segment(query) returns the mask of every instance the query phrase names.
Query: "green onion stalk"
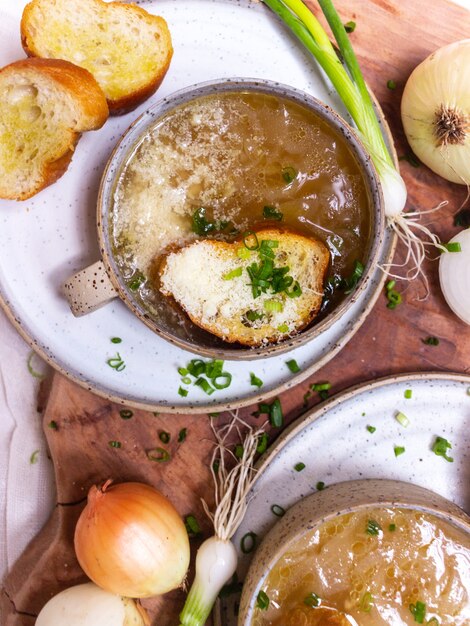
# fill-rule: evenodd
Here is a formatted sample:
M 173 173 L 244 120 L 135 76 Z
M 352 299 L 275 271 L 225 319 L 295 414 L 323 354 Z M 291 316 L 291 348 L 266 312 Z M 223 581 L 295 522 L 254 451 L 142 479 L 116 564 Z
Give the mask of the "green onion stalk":
M 204 510 L 213 523 L 214 535 L 202 543 L 196 555 L 195 576 L 180 617 L 180 626 L 204 626 L 218 595 L 223 587 L 233 576 L 236 570 L 238 561 L 237 551 L 231 540 L 241 523 L 245 514 L 247 505 L 247 497 L 255 478 L 255 472 L 253 464 L 261 438 L 265 434 L 263 429 L 254 429 L 249 426 L 241 448 L 243 453 L 236 460 L 236 465 L 229 470 L 227 466 L 227 457 L 237 458 L 227 450 L 227 442 L 234 426 L 239 423 L 246 425 L 234 414 L 233 419 L 228 425 L 217 431 L 213 428 L 217 443 L 212 460 L 211 468 L 215 487 L 215 512 L 211 512 L 207 504 L 203 501 Z
M 317 0 L 336 40 L 343 62 L 341 61 L 326 32 L 311 10 L 300 0 L 262 0 L 286 25 L 314 57 L 326 74 L 341 98 L 356 126 L 363 142 L 371 156 L 380 180 L 384 200 L 385 214 L 389 225 L 407 246 L 407 255 L 403 265 L 412 262 L 412 268 L 405 277 L 411 280 L 421 274 L 425 278 L 421 269 L 425 256 L 425 245 L 433 245 L 442 248 L 439 239 L 426 227 L 419 223 L 420 212 L 404 212 L 407 196 L 406 186 L 385 143 L 370 94 L 368 90 L 346 30 L 331 0 Z M 429 237 L 430 242 L 424 243 L 413 229 Z

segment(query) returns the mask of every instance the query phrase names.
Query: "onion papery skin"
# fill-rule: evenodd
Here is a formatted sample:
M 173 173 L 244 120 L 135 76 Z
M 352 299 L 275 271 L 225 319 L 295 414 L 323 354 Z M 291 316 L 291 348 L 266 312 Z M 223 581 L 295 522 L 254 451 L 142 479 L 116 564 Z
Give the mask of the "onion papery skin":
M 145 484 L 129 482 L 108 486 L 109 482 L 100 489 L 95 486 L 90 489 L 87 505 L 79 518 L 75 532 L 75 550 L 80 565 L 89 578 L 102 588 L 116 594 L 133 598 L 144 598 L 162 594 L 181 586 L 189 565 L 190 552 L 188 535 L 184 524 L 175 508 L 159 491 Z
M 432 170 L 450 182 L 469 185 L 470 181 L 470 38 L 443 47 L 433 53 L 414 69 L 405 86 L 401 104 L 401 115 L 404 128 L 410 146 L 419 159 Z M 444 142 L 438 139 L 437 116 L 442 106 L 446 110 L 457 111 L 461 117 L 464 128 L 464 135 L 460 143 Z

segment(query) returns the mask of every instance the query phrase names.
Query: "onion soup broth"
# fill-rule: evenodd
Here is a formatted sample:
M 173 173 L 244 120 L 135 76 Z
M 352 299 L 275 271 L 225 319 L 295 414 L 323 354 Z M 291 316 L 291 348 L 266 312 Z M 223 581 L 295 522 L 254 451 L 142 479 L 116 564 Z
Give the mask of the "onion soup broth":
M 384 509 L 364 510 L 339 516 L 323 524 L 306 535 L 280 559 L 271 572 L 263 588 L 269 599 L 269 606 L 266 610 L 256 609 L 252 626 L 414 626 L 419 623 L 435 626 L 462 626 L 470 624 L 470 542 L 468 536 L 435 516 L 407 509 Z
M 273 224 L 319 239 L 328 246 L 331 256 L 331 266 L 322 311 L 327 312 L 345 296 L 340 282 L 351 277 L 358 262 L 365 264 L 371 236 L 371 201 L 360 166 L 343 136 L 306 107 L 285 98 L 264 93 L 247 91 L 219 93 L 189 101 L 161 117 L 137 146 L 123 168 L 116 185 L 110 222 L 111 240 L 117 265 L 123 278 L 151 314 L 173 326 L 176 320 L 190 334 L 204 332 L 196 329 L 160 295 L 151 274 L 156 260 L 169 249 L 206 236 L 233 242 L 247 231 Z M 215 346 L 221 341 L 214 337 Z

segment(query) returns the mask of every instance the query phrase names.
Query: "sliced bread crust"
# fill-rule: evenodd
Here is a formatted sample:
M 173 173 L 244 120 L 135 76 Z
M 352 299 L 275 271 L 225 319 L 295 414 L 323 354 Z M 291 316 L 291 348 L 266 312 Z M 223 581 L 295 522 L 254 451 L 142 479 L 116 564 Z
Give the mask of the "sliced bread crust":
M 0 198 L 20 200 L 27 199 L 54 182 L 66 171 L 73 155 L 74 150 L 82 132 L 100 128 L 108 119 L 108 108 L 104 94 L 94 78 L 89 72 L 66 61 L 41 59 L 23 59 L 0 69 Z
M 173 52 L 171 37 L 166 21 L 161 17 L 152 15 L 139 6 L 100 0 L 33 0 L 24 9 L 21 24 L 21 35 L 23 47 L 29 56 L 66 59 L 89 70 L 103 89 L 112 115 L 123 114 L 133 109 L 153 94 L 161 83 L 169 67 Z
M 243 242 L 228 243 L 215 240 L 199 240 L 167 255 L 161 264 L 159 274 L 160 290 L 165 296 L 173 298 L 195 324 L 230 343 L 238 343 L 253 347 L 276 342 L 295 334 L 310 324 L 320 309 L 323 296 L 323 282 L 330 258 L 329 251 L 322 242 L 293 232 L 274 229 L 266 229 L 256 232 L 259 243 L 265 240 L 276 241 L 274 267 L 289 267 L 289 275 L 300 284 L 302 294 L 292 299 L 284 293 L 275 294 L 269 291 L 254 298 L 247 269 L 252 263 L 260 263 L 260 258 L 256 251 L 251 252 L 249 258 L 240 258 L 240 250 L 245 250 Z M 280 310 L 271 310 L 273 301 L 279 303 Z

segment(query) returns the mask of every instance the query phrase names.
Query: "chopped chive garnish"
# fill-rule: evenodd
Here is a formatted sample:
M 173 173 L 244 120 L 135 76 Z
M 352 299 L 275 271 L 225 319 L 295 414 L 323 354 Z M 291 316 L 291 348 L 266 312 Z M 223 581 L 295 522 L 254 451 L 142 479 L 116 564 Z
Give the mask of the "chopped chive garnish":
M 461 209 L 454 217 L 454 226 L 458 227 L 469 228 L 470 226 L 470 209 Z
M 442 437 L 437 436 L 432 448 L 432 451 L 438 456 L 442 456 L 445 460 L 449 462 L 453 462 L 454 460 L 453 458 L 447 455 L 447 450 L 452 448 L 452 444 L 446 439 Z
M 438 346 L 440 342 L 439 338 L 438 338 L 434 336 L 430 336 L 421 340 L 426 345 L 434 346 Z
M 183 377 L 188 375 L 189 373 L 188 369 L 181 367 L 179 367 L 178 370 L 177 370 L 180 375 L 183 376 Z
M 396 281 L 392 280 L 387 282 L 385 286 L 387 302 L 387 308 L 391 309 L 395 309 L 402 301 L 402 296 L 399 292 L 394 289 Z
M 242 459 L 243 457 L 244 451 L 244 447 L 241 443 L 237 443 L 235 447 L 234 454 L 237 459 Z
M 389 79 L 387 82 L 387 88 L 391 90 L 397 89 L 396 88 L 396 83 L 393 79 Z
M 186 397 L 188 394 L 188 390 L 185 389 L 180 386 L 178 390 L 178 394 L 183 397 Z
M 161 431 L 159 434 L 159 438 L 162 443 L 167 444 L 170 442 L 171 437 L 170 433 L 169 433 L 165 431 Z
M 274 400 L 269 409 L 269 419 L 270 423 L 273 427 L 278 428 L 282 427 L 284 422 L 283 417 L 283 413 L 281 404 L 278 398 Z
M 217 474 L 219 470 L 220 462 L 219 460 L 215 460 L 212 465 L 212 469 L 215 474 Z
M 120 441 L 112 440 L 108 442 L 108 445 L 112 448 L 116 448 L 118 449 L 122 447 L 122 445 Z
M 128 285 L 129 289 L 133 291 L 137 291 L 142 285 L 145 281 L 145 277 L 141 272 L 137 272 L 133 277 L 128 283 Z
M 247 554 L 251 553 L 254 549 L 256 544 L 257 538 L 257 534 L 253 532 L 248 532 L 241 538 L 240 545 L 242 553 Z
M 243 242 L 245 247 L 248 251 L 253 251 L 258 250 L 260 245 L 257 237 L 256 233 L 252 232 L 253 231 L 249 231 L 244 234 L 243 238 Z
M 208 416 L 211 418 L 215 418 L 219 417 L 220 413 L 218 412 L 211 412 L 213 413 L 208 413 Z
M 316 485 L 316 489 L 317 491 L 321 491 L 325 489 L 326 486 L 324 482 L 322 481 L 318 481 Z
M 376 431 L 376 427 L 369 425 L 367 427 L 368 432 L 372 434 Z
M 133 416 L 133 411 L 128 409 L 123 409 L 119 411 L 120 417 L 125 420 L 131 419 Z
M 45 378 L 45 375 L 38 371 L 37 371 L 33 368 L 32 361 L 37 355 L 34 351 L 31 351 L 28 357 L 27 362 L 27 368 L 30 375 L 37 379 L 42 380 Z
M 392 523 L 390 524 L 389 525 L 388 529 L 390 532 L 394 532 L 396 529 L 396 524 Z
M 243 269 L 242 267 L 239 267 L 235 269 L 222 276 L 223 280 L 231 280 L 242 275 Z
M 282 169 L 282 177 L 287 184 L 289 184 L 295 180 L 297 176 L 298 173 L 293 167 L 289 166 Z
M 188 385 L 190 384 L 192 380 L 191 377 L 187 376 L 185 376 L 181 378 L 181 382 L 184 384 Z
M 216 230 L 216 224 L 213 222 L 209 222 L 206 218 L 206 210 L 203 206 L 194 211 L 192 218 L 192 231 L 199 235 L 204 236 L 213 231 Z
M 224 389 L 229 387 L 231 383 L 232 379 L 232 375 L 227 372 L 223 372 L 212 379 L 211 380 L 211 381 L 213 385 L 216 389 Z
M 271 300 L 266 300 L 264 303 L 264 309 L 269 313 L 283 312 L 283 303 L 277 300 L 273 300 L 269 299 Z
M 364 265 L 360 261 L 356 260 L 354 264 L 354 268 L 352 273 L 350 277 L 346 278 L 341 281 L 340 287 L 344 288 L 344 293 L 347 295 L 353 292 L 357 286 L 364 272 Z
M 314 392 L 318 392 L 319 395 L 322 400 L 326 400 L 329 396 L 329 391 L 331 388 L 332 384 L 328 382 L 325 382 L 321 383 L 315 383 L 310 386 L 312 391 Z
M 123 340 L 119 337 L 112 337 L 111 340 L 112 343 L 115 344 L 120 344 L 122 341 Z
M 304 604 L 312 608 L 318 608 L 321 604 L 321 598 L 316 594 L 312 592 L 308 596 L 304 598 Z
M 199 524 L 195 516 L 191 514 L 185 517 L 184 521 L 187 532 L 189 537 L 196 537 L 201 534 L 201 529 Z
M 424 622 L 426 611 L 426 606 L 422 601 L 417 601 L 416 604 L 410 604 L 409 609 L 414 617 L 414 621 L 417 623 L 423 624 Z
M 301 371 L 301 369 L 297 363 L 295 359 L 292 359 L 288 361 L 287 360 L 286 364 L 289 370 L 293 373 L 297 373 Z
M 407 416 L 403 413 L 402 412 L 398 412 L 395 417 L 398 422 L 404 427 L 406 427 L 409 425 L 410 421 Z
M 380 525 L 377 521 L 370 519 L 369 519 L 366 526 L 365 532 L 371 536 L 375 536 L 379 535 L 380 531 L 382 531 L 382 529 Z
M 352 21 L 349 21 L 344 24 L 344 27 L 347 33 L 351 33 L 355 31 L 356 27 L 356 22 Z
M 289 332 L 289 328 L 287 324 L 280 324 L 282 325 L 278 326 L 277 330 L 282 333 L 286 333 Z
M 370 612 L 374 602 L 373 601 L 373 597 L 371 593 L 370 592 L 366 592 L 362 597 L 359 604 L 359 609 L 364 612 Z
M 237 256 L 241 259 L 243 260 L 247 260 L 250 258 L 251 254 L 251 253 L 248 249 L 244 247 L 245 248 L 238 248 L 237 252 Z
M 120 355 L 121 354 L 117 353 L 116 357 L 109 358 L 106 362 L 111 368 L 119 372 L 120 372 L 124 370 L 126 366 L 124 361 Z
M 403 155 L 398 158 L 399 161 L 407 161 L 411 166 L 416 168 L 420 167 L 421 163 L 417 156 L 411 151 L 410 151 Z
M 394 451 L 395 457 L 397 457 L 405 453 L 406 450 L 405 447 L 401 446 L 394 446 Z
M 274 503 L 271 507 L 271 511 L 275 516 L 280 517 L 284 516 L 286 511 L 285 510 L 284 508 L 279 505 L 275 504 Z
M 410 389 L 408 389 L 404 391 L 404 398 L 407 399 L 411 399 L 412 397 L 412 390 Z
M 187 428 L 183 428 L 179 431 L 178 438 L 178 443 L 180 443 L 184 442 L 187 436 Z
M 267 433 L 262 433 L 259 438 L 258 440 L 257 449 L 256 447 L 257 452 L 261 454 L 265 452 L 267 448 L 268 441 L 268 437 Z
M 39 453 L 40 451 L 38 450 L 34 450 L 30 457 L 30 464 L 36 464 L 38 461 Z
M 250 372 L 250 384 L 259 388 L 263 385 L 263 381 L 259 378 L 252 372 Z
M 170 454 L 166 449 L 159 447 L 155 447 L 157 448 L 152 449 L 147 452 L 147 457 L 150 461 L 157 462 L 166 462 L 170 460 Z
M 273 220 L 280 221 L 283 219 L 283 213 L 274 207 L 270 206 L 264 206 L 263 209 L 263 218 L 265 219 L 269 219 Z
M 303 462 L 299 462 L 294 466 L 294 470 L 297 472 L 300 472 L 304 470 L 306 466 Z
M 199 377 L 194 384 L 198 386 L 208 395 L 212 395 L 213 394 L 215 390 L 209 383 L 205 378 Z
M 58 425 L 56 421 L 55 420 L 51 420 L 48 424 L 48 427 L 53 430 L 58 430 Z
M 257 600 L 256 603 L 257 607 L 261 610 L 267 610 L 269 606 L 270 601 L 268 595 L 263 591 L 261 589 L 257 596 Z
M 303 406 L 306 407 L 308 406 L 309 400 L 310 399 L 312 395 L 312 391 L 310 390 L 309 390 L 304 394 L 303 399 Z
M 461 244 L 458 242 L 450 242 L 448 243 L 443 243 L 442 245 L 447 251 L 448 252 L 452 253 L 461 252 Z

